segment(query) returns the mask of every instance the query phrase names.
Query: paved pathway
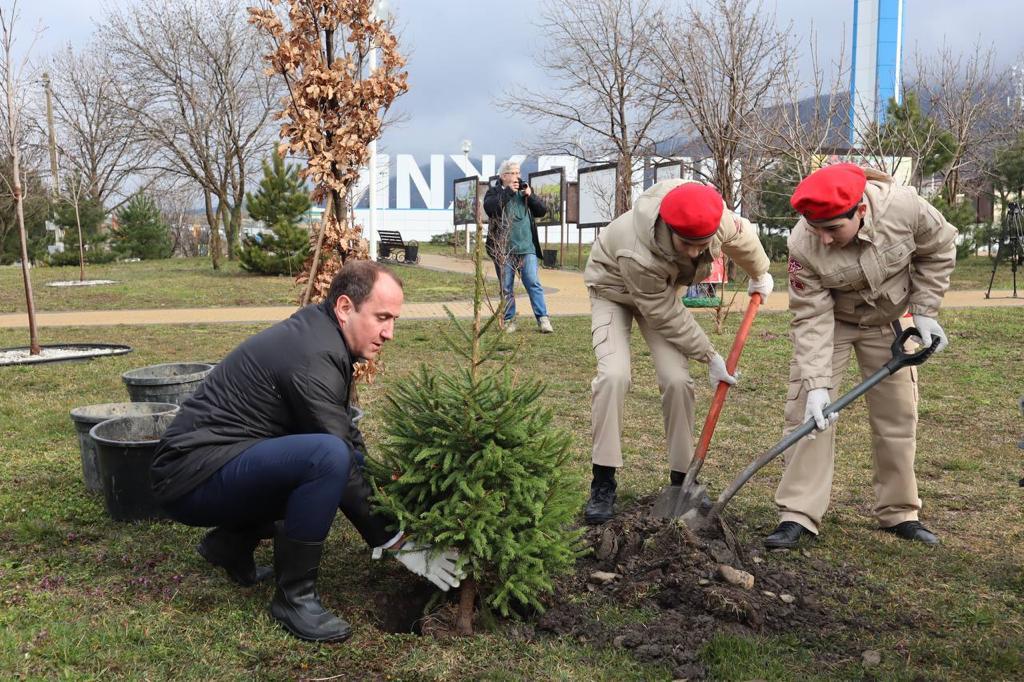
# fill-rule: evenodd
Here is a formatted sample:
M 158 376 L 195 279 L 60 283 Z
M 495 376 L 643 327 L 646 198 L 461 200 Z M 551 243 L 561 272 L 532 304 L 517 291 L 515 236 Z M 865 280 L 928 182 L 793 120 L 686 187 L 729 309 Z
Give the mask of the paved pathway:
M 198 308 L 51 312 L 37 313 L 37 325 L 41 327 L 173 324 L 202 323 L 236 323 L 275 322 L 286 318 L 295 311 L 295 306 L 269 306 L 261 307 Z M 550 313 L 555 316 L 590 315 L 589 298 L 580 272 L 543 269 L 540 275 L 546 294 L 546 300 Z M 942 303 L 945 308 L 1012 306 L 1024 307 L 1024 297 L 985 299 L 983 290 L 948 291 Z M 469 317 L 473 314 L 471 301 L 456 301 L 445 303 L 407 303 L 403 308 L 402 319 L 432 319 L 445 317 L 444 306 L 448 307 L 458 317 Z M 441 255 L 421 254 L 421 266 L 440 270 L 473 273 L 472 261 Z M 0 328 L 27 328 L 27 315 L 23 313 L 0 314 Z M 762 309 L 779 311 L 788 309 L 788 299 L 784 290 L 772 294 Z M 530 308 L 528 298 L 524 295 L 517 298 L 517 308 L 528 315 Z M 488 279 L 494 279 L 493 268 L 487 263 Z

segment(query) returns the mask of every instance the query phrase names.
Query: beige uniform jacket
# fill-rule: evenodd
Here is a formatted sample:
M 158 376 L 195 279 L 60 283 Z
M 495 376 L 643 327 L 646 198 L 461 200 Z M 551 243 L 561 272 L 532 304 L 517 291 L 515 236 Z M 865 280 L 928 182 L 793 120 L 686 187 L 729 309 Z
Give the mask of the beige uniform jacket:
M 909 308 L 910 313 L 936 317 L 955 263 L 955 239 L 957 232 L 930 203 L 919 196 L 913 188 L 899 185 L 887 175 L 866 168 L 868 179 L 864 194 L 868 207 L 862 227 L 854 241 L 842 248 L 826 247 L 801 218 L 789 236 L 789 305 L 793 315 L 791 326 L 795 357 L 805 389 L 832 388 L 833 331 L 835 319 L 862 326 L 884 325 L 899 318 Z
M 738 263 L 753 278 L 768 272 L 769 261 L 753 227 L 748 221 L 725 210 L 719 227 L 708 249 L 696 261 L 678 254 L 672 246 L 670 229 L 659 217 L 660 202 L 670 190 L 685 182 L 681 180 L 668 180 L 656 184 L 642 194 L 631 209 L 603 228 L 593 246 L 584 274 L 584 280 L 589 290 L 602 298 L 635 308 L 655 331 L 691 359 L 707 362 L 715 351 L 707 336 L 680 300 L 680 289 L 709 276 L 713 259 L 723 252 Z

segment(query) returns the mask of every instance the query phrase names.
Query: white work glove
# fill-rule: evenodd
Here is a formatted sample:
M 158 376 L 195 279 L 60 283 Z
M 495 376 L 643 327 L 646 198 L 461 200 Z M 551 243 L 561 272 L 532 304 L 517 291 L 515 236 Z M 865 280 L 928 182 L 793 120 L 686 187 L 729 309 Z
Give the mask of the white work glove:
M 772 275 L 768 272 L 766 272 L 758 277 L 749 279 L 748 288 L 748 294 L 759 293 L 762 299 L 762 303 L 765 302 L 774 289 L 774 281 Z
M 716 353 L 711 357 L 709 364 L 709 381 L 713 389 L 716 388 L 720 382 L 724 382 L 730 385 L 736 385 L 737 377 L 729 374 L 726 367 L 726 363 L 720 355 Z
M 450 549 L 438 552 L 429 545 L 420 545 L 411 541 L 405 541 L 398 550 L 394 551 L 395 558 L 413 573 L 429 580 L 440 589 L 447 592 L 451 587 L 459 587 L 461 579 L 465 577 L 464 572 L 455 570 L 459 556 L 457 551 Z
M 824 431 L 836 422 L 839 416 L 837 412 L 831 414 L 826 418 L 823 414 L 823 409 L 831 402 L 829 390 L 824 388 L 817 388 L 809 391 L 807 397 L 803 421 L 805 422 L 809 419 L 814 419 L 816 427 L 819 431 Z M 812 433 L 807 437 L 814 440 L 814 434 Z
M 922 315 L 913 315 L 913 321 L 914 325 L 920 333 L 920 337 L 915 336 L 911 339 L 919 340 L 924 346 L 929 347 L 933 341 L 932 337 L 936 336 L 941 339 L 935 351 L 937 353 L 943 350 L 948 344 L 948 340 L 946 334 L 935 318 Z

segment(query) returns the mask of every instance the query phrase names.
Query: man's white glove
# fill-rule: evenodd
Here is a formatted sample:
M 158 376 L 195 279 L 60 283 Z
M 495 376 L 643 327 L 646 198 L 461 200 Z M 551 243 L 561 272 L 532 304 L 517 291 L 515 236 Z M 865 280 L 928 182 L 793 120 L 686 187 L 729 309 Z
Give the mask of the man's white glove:
M 920 339 L 921 343 L 926 347 L 930 346 L 933 340 L 932 336 L 936 336 L 941 339 L 936 349 L 936 353 L 942 351 L 948 344 L 948 340 L 946 334 L 935 318 L 922 315 L 913 315 L 913 321 L 914 325 L 920 333 L 920 337 L 911 337 L 915 339 Z
M 459 556 L 457 551 L 450 549 L 438 552 L 429 545 L 420 545 L 411 541 L 406 541 L 394 553 L 395 558 L 413 573 L 427 579 L 443 591 L 447 591 L 452 587 L 459 587 L 461 579 L 465 577 L 464 572 L 455 570 Z
M 823 410 L 831 401 L 829 390 L 824 388 L 817 388 L 809 391 L 807 397 L 804 418 L 804 423 L 809 419 L 814 419 L 816 427 L 819 431 L 824 431 L 832 425 L 838 420 L 838 413 L 833 413 L 826 417 L 823 414 Z M 808 438 L 813 439 L 815 434 L 811 433 Z
M 730 375 L 727 370 L 725 361 L 719 354 L 715 353 L 711 358 L 709 362 L 709 380 L 712 388 L 716 388 L 720 382 L 724 382 L 730 385 L 735 385 L 737 380 L 736 376 Z
M 761 293 L 762 303 L 765 302 L 774 289 L 774 281 L 772 275 L 768 272 L 766 272 L 758 277 L 749 279 L 748 288 L 748 294 Z

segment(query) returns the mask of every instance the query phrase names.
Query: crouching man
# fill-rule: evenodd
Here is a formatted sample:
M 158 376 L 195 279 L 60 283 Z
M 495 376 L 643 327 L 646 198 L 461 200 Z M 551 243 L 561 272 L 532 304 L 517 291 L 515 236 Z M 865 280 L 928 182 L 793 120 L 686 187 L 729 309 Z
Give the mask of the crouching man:
M 374 513 L 370 505 L 371 490 L 362 473 L 366 445 L 351 419 L 348 404 L 355 360 L 374 358 L 391 337 L 404 300 L 401 282 L 385 268 L 369 261 L 349 262 L 334 279 L 325 303 L 305 306 L 289 318 L 244 341 L 221 362 L 183 406 L 159 443 L 151 471 L 154 490 L 170 517 L 189 526 L 214 526 L 196 549 L 209 562 L 225 569 L 231 580 L 247 586 L 270 576 L 269 569 L 255 567 L 253 553 L 261 538 L 273 538 L 275 591 L 269 613 L 294 636 L 311 641 L 342 641 L 351 635 L 351 626 L 321 606 L 316 585 L 324 544 L 337 511 L 341 510 L 378 557 L 386 550 L 413 572 L 425 577 L 444 591 L 459 585 L 454 552 L 434 552 L 387 529 L 392 520 Z

